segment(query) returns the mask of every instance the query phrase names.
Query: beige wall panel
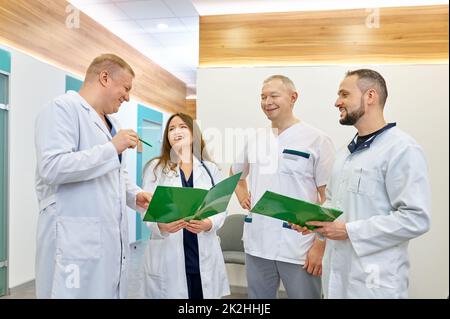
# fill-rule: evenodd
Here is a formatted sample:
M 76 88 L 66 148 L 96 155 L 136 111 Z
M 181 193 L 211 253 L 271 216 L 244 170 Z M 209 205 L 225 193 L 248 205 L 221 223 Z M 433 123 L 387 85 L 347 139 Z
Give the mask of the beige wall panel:
M 186 102 L 186 113 L 191 115 L 195 120 L 196 116 L 196 99 L 187 99 Z

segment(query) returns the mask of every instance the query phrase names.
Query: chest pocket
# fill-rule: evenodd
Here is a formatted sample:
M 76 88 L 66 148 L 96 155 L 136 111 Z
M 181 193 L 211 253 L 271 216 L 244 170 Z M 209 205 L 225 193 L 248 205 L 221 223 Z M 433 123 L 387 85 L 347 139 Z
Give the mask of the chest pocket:
M 311 154 L 309 153 L 291 149 L 284 149 L 279 159 L 280 172 L 284 174 L 293 175 L 295 174 L 308 175 L 308 171 Z
M 374 193 L 375 187 L 377 183 L 376 173 L 366 169 L 362 168 L 355 168 L 349 173 L 351 174 L 349 178 L 348 190 L 351 192 L 369 196 L 372 196 Z

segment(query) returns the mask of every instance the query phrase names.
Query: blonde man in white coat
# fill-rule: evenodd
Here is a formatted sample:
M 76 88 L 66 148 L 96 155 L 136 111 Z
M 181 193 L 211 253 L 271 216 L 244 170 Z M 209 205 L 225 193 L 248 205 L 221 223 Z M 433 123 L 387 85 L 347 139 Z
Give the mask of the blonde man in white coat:
M 327 244 L 323 264 L 323 284 L 325 298 L 408 298 L 408 274 L 409 270 L 408 241 L 428 231 L 430 226 L 431 194 L 424 151 L 415 140 L 391 123 L 387 124 L 383 115 L 384 106 L 388 95 L 385 80 L 378 72 L 366 68 L 349 72 L 340 85 L 335 106 L 340 110 L 340 124 L 345 125 L 354 125 L 358 132 L 349 145 L 339 152 L 333 168 L 332 178 L 327 188 L 327 200 L 325 205 L 343 210 L 343 214 L 336 222 L 309 222 L 310 225 L 320 226 L 315 231 L 325 236 Z
M 36 294 L 38 298 L 125 298 L 127 294 L 127 264 L 129 259 L 127 205 L 134 209 L 147 207 L 151 196 L 129 181 L 125 166 L 124 151 L 128 148 L 134 148 L 139 140 L 137 134 L 131 130 L 121 130 L 111 114 L 117 112 L 123 101 L 128 101 L 134 73 L 130 66 L 118 56 L 107 54 L 95 58 L 88 69 L 84 83 L 79 93 L 71 91 L 55 99 L 41 112 L 36 121 L 35 140 L 37 156 L 36 189 L 40 209 L 38 221 L 36 263 Z
M 219 298 L 229 294 L 229 286 L 223 257 L 218 236 L 216 232 L 222 226 L 226 215 L 226 211 L 202 220 L 194 220 L 187 222 L 180 220 L 169 223 L 146 223 L 151 231 L 151 236 L 145 251 L 144 264 L 144 277 L 141 288 L 142 297 L 150 298 L 205 299 Z M 218 167 L 208 159 L 201 133 L 193 119 L 187 115 L 179 113 L 171 116 L 168 121 L 165 129 L 161 156 L 149 162 L 144 172 L 143 187 L 146 191 L 153 193 L 158 185 L 209 189 L 221 180 Z

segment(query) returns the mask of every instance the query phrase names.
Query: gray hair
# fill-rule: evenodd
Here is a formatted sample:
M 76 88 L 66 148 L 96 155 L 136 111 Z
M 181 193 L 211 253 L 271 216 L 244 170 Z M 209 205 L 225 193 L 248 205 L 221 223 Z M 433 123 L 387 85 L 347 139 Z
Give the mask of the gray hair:
M 275 79 L 281 80 L 283 84 L 294 92 L 296 92 L 296 88 L 292 80 L 289 78 L 285 76 L 281 75 L 272 75 L 264 80 L 263 84 L 265 84 L 273 80 L 277 80 Z

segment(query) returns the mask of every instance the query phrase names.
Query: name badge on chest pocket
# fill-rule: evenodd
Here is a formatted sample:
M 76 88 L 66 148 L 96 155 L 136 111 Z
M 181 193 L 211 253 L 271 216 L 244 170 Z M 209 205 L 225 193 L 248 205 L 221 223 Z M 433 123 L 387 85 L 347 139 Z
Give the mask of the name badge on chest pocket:
M 280 172 L 286 174 L 292 175 L 293 174 L 305 174 L 308 167 L 309 157 L 310 159 L 310 153 L 289 149 L 284 149 L 281 157 L 280 158 Z

